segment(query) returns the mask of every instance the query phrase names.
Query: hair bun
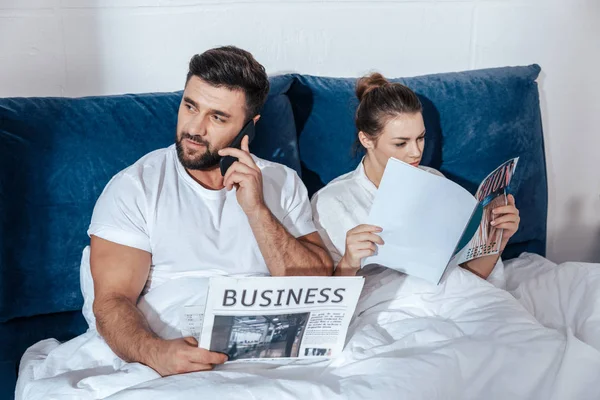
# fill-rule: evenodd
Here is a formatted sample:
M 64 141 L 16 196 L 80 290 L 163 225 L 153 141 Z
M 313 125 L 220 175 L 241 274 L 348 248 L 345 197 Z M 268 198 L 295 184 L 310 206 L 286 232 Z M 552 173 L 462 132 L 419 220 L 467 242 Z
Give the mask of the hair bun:
M 359 101 L 362 101 L 365 95 L 372 90 L 389 84 L 389 82 L 382 74 L 378 73 L 373 73 L 358 79 L 356 85 L 356 95 Z

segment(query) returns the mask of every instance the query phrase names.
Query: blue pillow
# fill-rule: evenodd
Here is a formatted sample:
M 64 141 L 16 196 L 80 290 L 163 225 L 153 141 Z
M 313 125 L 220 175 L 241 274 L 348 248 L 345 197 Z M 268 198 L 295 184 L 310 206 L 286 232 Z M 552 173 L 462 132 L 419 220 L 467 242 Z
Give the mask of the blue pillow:
M 457 182 L 473 193 L 486 175 L 507 159 L 518 156 L 520 160 L 511 187 L 521 212 L 521 228 L 513 238 L 511 247 L 503 255 L 510 258 L 525 250 L 544 255 L 546 238 L 547 192 L 545 161 L 538 92 L 536 80 L 541 67 L 532 65 L 525 67 L 512 67 L 432 75 L 392 80 L 404 83 L 418 94 L 424 106 L 424 116 L 427 132 L 423 164 L 439 169 L 449 178 Z M 357 134 L 354 124 L 354 115 L 358 102 L 354 94 L 355 78 L 333 78 L 296 75 L 296 80 L 288 93 L 295 116 L 303 178 L 311 195 L 334 178 L 355 168 L 361 157 L 350 154 Z
M 290 86 L 293 82 L 293 77 L 289 75 L 270 77 L 270 92 L 266 103 L 261 113 L 261 117 L 256 126 L 256 135 L 250 147 L 252 153 L 261 158 L 280 163 L 294 169 L 300 176 L 301 170 L 296 137 L 296 130 L 290 101 L 286 94 Z
M 0 322 L 16 317 L 81 309 L 82 301 L 79 285 L 79 270 L 81 251 L 90 241 L 86 234 L 95 202 L 109 179 L 150 151 L 171 145 L 174 141 L 178 108 L 182 92 L 79 98 L 16 98 L 0 99 L 0 225 Z M 290 75 L 271 78 L 272 89 L 257 127 L 257 137 L 251 148 L 258 156 L 283 163 L 296 170 L 300 170 L 295 140 L 296 134 L 290 103 L 285 93 L 293 79 Z

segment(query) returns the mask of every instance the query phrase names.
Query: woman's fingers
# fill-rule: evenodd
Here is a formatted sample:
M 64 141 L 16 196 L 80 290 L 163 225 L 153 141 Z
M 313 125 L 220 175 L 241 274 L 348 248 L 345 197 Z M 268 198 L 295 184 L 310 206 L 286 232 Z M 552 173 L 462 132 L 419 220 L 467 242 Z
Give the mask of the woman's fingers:
M 501 224 L 495 226 L 495 228 L 500 229 L 502 229 L 506 231 L 515 232 L 518 230 L 518 225 L 514 222 L 509 222 Z
M 367 232 L 363 232 L 365 233 L 355 233 L 349 236 L 349 242 L 351 243 L 366 242 L 370 242 L 378 244 L 383 245 L 384 243 L 383 239 L 378 235 L 373 233 Z
M 519 215 L 520 213 L 518 209 L 513 205 L 506 205 L 508 206 L 503 206 L 495 208 L 492 212 L 494 215 L 511 214 Z
M 375 250 L 371 249 L 362 249 L 364 250 L 359 250 L 354 253 L 354 257 L 359 261 L 366 257 L 372 256 L 375 252 Z
M 511 194 L 510 193 L 507 197 L 507 201 L 509 205 L 515 206 L 515 199 L 513 195 Z
M 515 199 L 513 195 L 509 194 L 507 197 L 507 205 L 505 206 L 498 207 L 492 210 L 492 213 L 495 215 L 510 214 L 514 214 L 519 215 L 519 211 L 515 204 Z
M 519 216 L 515 214 L 506 214 L 502 216 L 491 221 L 491 225 L 497 227 L 501 224 L 508 223 L 518 223 L 520 220 Z
M 360 242 L 355 244 L 354 244 L 349 247 L 350 251 L 354 252 L 364 250 L 371 250 L 376 251 L 377 247 L 374 243 L 368 242 Z
M 368 232 L 381 232 L 382 228 L 377 226 L 364 224 L 361 224 L 352 229 L 348 231 L 348 234 L 354 234 Z

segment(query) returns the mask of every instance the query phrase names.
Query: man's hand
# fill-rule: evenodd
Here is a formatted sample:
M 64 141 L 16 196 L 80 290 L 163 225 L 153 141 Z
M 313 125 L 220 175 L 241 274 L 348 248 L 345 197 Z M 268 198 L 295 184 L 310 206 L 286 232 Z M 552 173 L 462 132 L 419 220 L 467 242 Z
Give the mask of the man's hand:
M 507 197 L 508 202 L 507 206 L 498 207 L 492 210 L 494 217 L 490 224 L 497 229 L 504 229 L 501 246 L 501 251 L 504 250 L 509 240 L 518 230 L 520 222 L 519 210 L 515 207 L 515 199 L 513 195 L 509 194 Z
M 223 363 L 229 359 L 225 354 L 213 352 L 198 347 L 196 339 L 192 337 L 188 337 L 172 340 L 160 340 L 158 347 L 152 350 L 156 353 L 149 356 L 148 365 L 156 371 L 162 376 L 166 376 L 191 372 L 211 370 L 215 365 Z
M 273 276 L 299 275 L 312 276 L 332 275 L 332 261 L 317 232 L 313 232 L 298 238 L 293 237 L 277 218 L 272 213 L 264 202 L 262 173 L 250 154 L 248 145 L 249 139 L 246 135 L 241 142 L 241 149 L 226 148 L 219 151 L 219 155 L 237 157 L 238 161 L 233 163 L 225 174 L 223 183 L 226 189 L 230 190 L 235 186 L 237 200 L 247 217 L 251 228 L 267 267 Z
M 219 151 L 219 156 L 230 156 L 238 158 L 227 171 L 224 177 L 224 185 L 227 190 L 231 190 L 235 186 L 237 190 L 236 195 L 238 202 L 245 213 L 249 216 L 265 208 L 263 193 L 262 173 L 250 155 L 248 143 L 248 136 L 244 136 L 241 145 L 241 149 L 226 148 Z

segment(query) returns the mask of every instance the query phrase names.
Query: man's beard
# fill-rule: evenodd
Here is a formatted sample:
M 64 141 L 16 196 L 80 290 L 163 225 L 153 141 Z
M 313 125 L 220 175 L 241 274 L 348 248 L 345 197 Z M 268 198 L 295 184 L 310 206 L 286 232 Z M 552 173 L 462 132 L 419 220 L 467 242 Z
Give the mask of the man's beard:
M 207 170 L 213 168 L 219 164 L 221 157 L 218 152 L 211 148 L 210 144 L 200 136 L 196 135 L 193 136 L 187 133 L 182 133 L 181 138 L 176 139 L 176 147 L 178 158 L 181 163 L 186 169 L 193 170 Z M 203 145 L 207 148 L 203 154 L 199 155 L 197 150 L 192 156 L 187 155 L 182 142 L 185 138 L 199 144 Z

